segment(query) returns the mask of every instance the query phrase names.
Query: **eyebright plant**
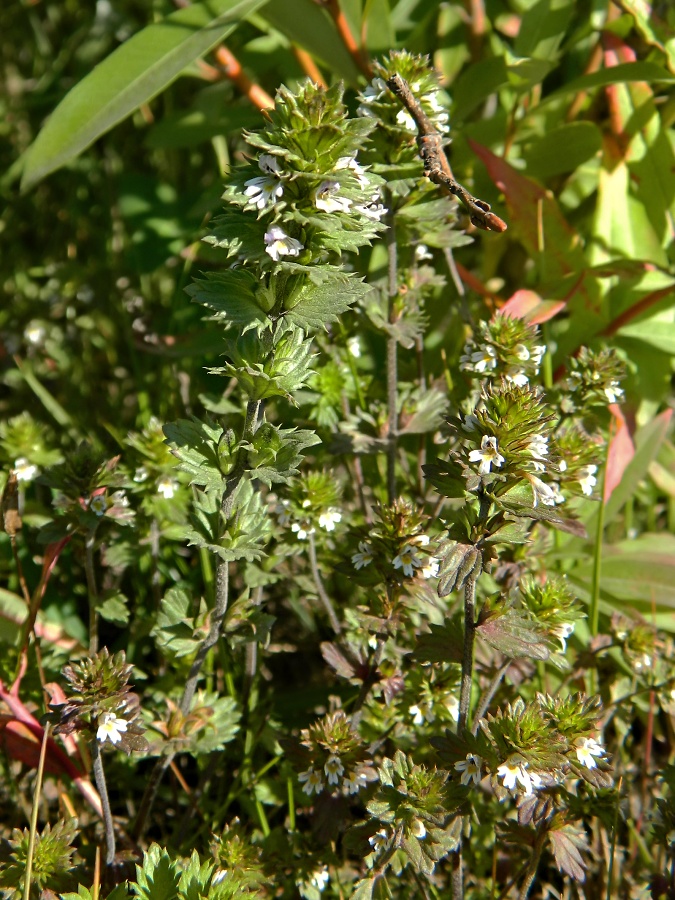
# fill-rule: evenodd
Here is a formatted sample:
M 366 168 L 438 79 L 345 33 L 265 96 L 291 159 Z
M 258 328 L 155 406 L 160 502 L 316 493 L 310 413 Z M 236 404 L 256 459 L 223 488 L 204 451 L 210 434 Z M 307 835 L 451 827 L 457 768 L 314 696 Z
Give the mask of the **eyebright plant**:
M 454 269 L 453 250 L 472 241 L 476 215 L 465 215 L 424 176 L 416 120 L 388 85 L 401 76 L 439 139 L 449 133 L 448 104 L 426 59 L 398 51 L 375 65 L 372 79 L 356 98 L 309 82 L 280 90 L 262 128 L 246 135 L 246 150 L 228 178 L 222 211 L 205 236 L 214 265 L 187 288 L 218 334 L 220 358 L 207 368 L 215 394 L 202 398 L 205 409 L 161 425 L 155 418 L 126 438 L 124 459 L 107 458 L 85 443 L 63 460 L 49 448 L 23 449 L 30 421 L 12 422 L 2 435 L 18 481 L 46 486 L 56 493 L 54 516 L 41 533 L 46 542 L 73 541 L 83 551 L 90 611 L 89 654 L 63 668 L 64 698 L 55 690 L 49 719 L 57 734 L 87 744 L 105 825 L 107 879 L 120 882 L 109 897 L 152 897 L 158 883 L 173 897 L 371 897 L 451 896 L 457 900 L 495 893 L 498 862 L 521 899 L 539 884 L 588 883 L 597 897 L 605 875 L 599 860 L 621 811 L 613 761 L 624 759 L 630 718 L 612 709 L 618 695 L 639 694 L 659 649 L 657 631 L 643 622 L 603 616 L 603 635 L 586 611 L 588 598 L 561 548 L 583 546 L 590 509 L 599 500 L 609 423 L 606 407 L 621 400 L 622 362 L 611 349 L 581 350 L 555 384 L 540 328 L 515 316 L 481 307 L 473 319 L 458 312 L 445 273 Z M 98 650 L 100 623 L 128 622 L 131 604 L 113 589 L 128 559 L 135 560 L 154 601 L 138 613 L 137 696 L 124 651 Z M 112 814 L 102 757 L 120 774 L 141 773 L 143 796 Z M 37 883 L 51 887 L 70 852 L 72 829 L 59 825 L 63 837 Z M 653 834 L 672 851 L 670 781 Z M 458 339 L 436 356 L 428 345 L 439 315 Z M 118 833 L 145 850 L 132 870 L 115 840 Z M 177 851 L 144 841 L 170 821 Z M 3 879 L 24 863 L 23 837 L 17 835 Z M 674 676 L 665 654 L 658 664 L 664 681 Z M 96 553 L 105 578 L 97 584 Z M 37 850 L 50 846 L 46 829 Z

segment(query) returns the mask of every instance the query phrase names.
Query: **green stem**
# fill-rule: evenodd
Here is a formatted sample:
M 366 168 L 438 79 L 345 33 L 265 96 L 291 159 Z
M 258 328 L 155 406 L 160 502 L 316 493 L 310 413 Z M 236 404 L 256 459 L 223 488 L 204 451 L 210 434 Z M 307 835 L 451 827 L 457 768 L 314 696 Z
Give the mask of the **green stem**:
M 95 533 L 92 533 L 87 536 L 85 543 L 85 571 L 88 593 L 89 617 L 89 653 L 91 657 L 98 652 L 99 641 L 98 626 L 98 613 L 97 609 L 98 595 L 95 574 L 94 554 L 95 540 Z
M 92 743 L 92 754 L 93 770 L 96 786 L 100 796 L 103 814 L 106 848 L 106 854 L 105 859 L 106 865 L 110 866 L 114 863 L 116 846 L 113 822 L 110 806 L 100 749 L 98 740 L 94 739 Z
M 40 794 L 42 787 L 47 745 L 51 725 L 47 723 L 44 729 L 36 778 L 31 815 L 24 884 L 24 900 L 30 900 L 32 873 L 33 861 L 36 843 L 37 827 Z
M 534 882 L 547 834 L 546 830 L 542 828 L 538 833 L 533 848 L 532 855 L 529 862 L 523 883 L 518 896 L 518 900 L 527 900 L 530 890 Z
M 474 645 L 476 628 L 475 613 L 476 578 L 472 575 L 465 584 L 464 611 L 464 639 L 458 721 L 457 729 L 459 734 L 466 727 L 468 723 L 472 686 Z
M 333 630 L 336 634 L 340 634 L 341 630 L 341 626 L 330 598 L 326 592 L 318 566 L 314 534 L 308 533 L 308 545 L 310 565 L 316 589 L 320 600 L 329 618 Z
M 606 460 L 602 480 L 600 506 L 597 519 L 594 550 L 592 577 L 591 599 L 589 621 L 591 636 L 595 637 L 598 633 L 599 621 L 599 603 L 603 539 L 605 516 L 605 502 L 604 498 L 606 475 Z
M 387 355 L 386 359 L 387 387 L 388 428 L 387 443 L 387 491 L 388 503 L 392 505 L 396 497 L 396 472 L 398 417 L 397 403 L 398 399 L 398 373 L 397 354 L 398 342 L 395 335 L 390 334 L 387 339 Z M 398 290 L 397 254 L 396 231 L 394 217 L 392 212 L 386 238 L 388 259 L 388 322 L 395 325 L 397 318 L 396 301 Z

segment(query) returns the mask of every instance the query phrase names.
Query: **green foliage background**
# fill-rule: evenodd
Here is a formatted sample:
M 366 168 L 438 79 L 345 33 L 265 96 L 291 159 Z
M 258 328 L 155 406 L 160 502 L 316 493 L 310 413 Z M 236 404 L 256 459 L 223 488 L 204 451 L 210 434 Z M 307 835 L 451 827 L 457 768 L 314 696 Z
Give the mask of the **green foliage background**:
M 178 477 L 158 423 L 205 422 L 206 415 L 240 414 L 205 369 L 222 364 L 223 337 L 185 293 L 193 278 L 222 266 L 222 256 L 201 239 L 221 210 L 224 176 L 252 153 L 240 133 L 265 122 L 237 84 L 202 65 L 224 40 L 251 79 L 273 96 L 282 83 L 293 90 L 306 78 L 296 51 L 309 52 L 329 85 L 343 79 L 350 110 L 367 82 L 327 10 L 311 0 L 264 2 L 207 1 L 179 10 L 167 3 L 50 2 L 10 4 L 0 12 L 2 212 L 0 216 L 0 460 L 5 474 L 23 457 L 43 470 L 72 455 L 85 439 L 107 460 L 120 454 L 137 517 L 127 536 L 122 527 L 102 539 L 102 642 L 134 664 L 136 689 L 152 680 L 155 714 L 182 679 L 207 625 L 204 615 L 213 595 L 214 561 L 182 540 L 191 492 L 188 476 L 178 478 L 173 499 L 134 487 L 133 473 L 144 465 L 154 482 Z M 425 362 L 431 383 L 465 394 L 457 361 L 473 326 L 515 295 L 540 317 L 548 355 L 543 380 L 550 388 L 582 345 L 615 348 L 627 365 L 623 410 L 637 450 L 626 470 L 615 460 L 619 481 L 604 511 L 603 568 L 595 566 L 598 503 L 580 508 L 589 539 L 560 534 L 542 551 L 566 572 L 584 604 L 597 592 L 604 628 L 616 612 L 653 635 L 644 645 L 666 662 L 665 697 L 658 716 L 641 693 L 617 725 L 626 775 L 636 778 L 646 732 L 653 775 L 673 761 L 673 721 L 667 705 L 675 602 L 675 453 L 669 421 L 675 348 L 674 258 L 675 162 L 675 15 L 667 4 L 519 0 L 466 4 L 418 0 L 342 0 L 339 9 L 371 60 L 397 47 L 428 55 L 439 75 L 450 117 L 450 157 L 456 177 L 509 223 L 506 234 L 431 235 L 436 261 L 451 247 L 459 275 L 430 286 L 426 303 Z M 288 563 L 295 551 L 280 547 L 281 573 L 295 583 L 288 596 L 273 596 L 274 637 L 254 686 L 247 682 L 244 648 L 252 631 L 264 639 L 272 623 L 265 613 L 234 604 L 225 627 L 233 649 L 210 656 L 199 708 L 214 709 L 215 728 L 183 746 L 185 780 L 197 787 L 209 764 L 227 772 L 188 837 L 181 830 L 187 803 L 172 798 L 170 821 L 153 820 L 151 837 L 188 857 L 195 846 L 206 855 L 211 829 L 238 841 L 233 813 L 264 834 L 293 816 L 292 769 L 278 756 L 277 734 L 307 726 L 333 693 L 349 699 L 350 685 L 332 682 L 318 648 L 329 635 L 307 564 Z M 276 401 L 283 426 L 316 429 L 324 442 L 313 462 L 328 466 L 342 413 L 346 335 L 358 333 L 365 353 L 361 387 L 378 383 L 387 352 L 376 311 L 359 309 L 319 339 L 315 381 L 298 394 L 299 408 Z M 52 632 L 40 662 L 49 682 L 87 643 L 87 584 L 84 554 L 73 544 L 65 549 L 49 582 L 38 621 Z M 25 609 L 9 537 L 0 537 L 0 677 L 11 684 Z M 36 535 L 53 520 L 51 487 L 39 482 L 26 487 L 18 554 L 31 591 L 40 581 L 44 548 Z M 410 396 L 403 405 L 408 418 L 406 487 L 431 509 L 436 495 L 416 481 L 417 436 L 441 418 L 442 402 Z M 34 768 L 19 765 L 8 750 L 0 796 L 4 837 L 26 824 Z M 644 841 L 642 812 L 626 812 L 626 852 L 638 861 L 620 873 L 624 890 L 638 890 L 668 862 Z M 114 813 L 131 820 L 149 770 L 117 757 L 110 763 Z M 612 684 L 638 692 L 647 684 L 631 665 L 638 645 L 615 655 Z M 326 550 L 333 597 L 346 606 L 352 588 L 335 547 Z M 250 592 L 275 584 L 274 560 L 260 562 L 252 549 L 245 581 Z M 33 659 L 22 683 L 24 700 L 43 713 L 39 668 Z M 371 454 L 364 466 L 375 499 L 385 500 L 377 459 Z M 150 864 L 178 885 L 181 875 L 155 846 Z M 401 380 L 414 381 L 418 359 L 400 351 Z M 386 260 L 376 247 L 363 269 L 381 273 Z M 78 872 L 91 885 L 92 855 L 85 848 Z M 150 648 L 152 641 L 176 657 L 167 670 Z M 256 890 L 257 859 L 247 858 L 250 886 Z M 297 452 L 306 452 L 313 440 L 301 429 Z M 589 662 L 579 649 L 579 685 Z M 279 777 L 267 777 L 268 766 L 282 765 Z M 399 896 L 416 896 L 413 881 Z

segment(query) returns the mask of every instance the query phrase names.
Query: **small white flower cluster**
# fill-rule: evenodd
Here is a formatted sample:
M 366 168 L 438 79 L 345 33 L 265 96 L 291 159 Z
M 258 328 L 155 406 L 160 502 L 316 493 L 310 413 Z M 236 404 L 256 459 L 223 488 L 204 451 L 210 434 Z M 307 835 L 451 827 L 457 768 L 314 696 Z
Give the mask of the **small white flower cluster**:
M 483 375 L 497 370 L 500 361 L 495 346 L 489 343 L 479 346 L 470 341 L 465 345 L 463 354 L 460 358 L 460 369 L 479 375 Z M 537 375 L 546 349 L 545 345 L 537 345 L 530 349 L 522 343 L 513 347 L 513 352 L 518 360 L 523 363 L 529 363 L 533 370 L 533 374 Z M 524 387 L 529 383 L 529 377 L 524 367 L 516 364 L 510 364 L 503 367 L 502 374 L 506 381 L 517 386 Z
M 306 518 L 299 521 L 293 520 L 290 500 L 281 498 L 274 509 L 279 524 L 283 526 L 290 526 L 292 532 L 297 535 L 298 540 L 306 540 L 311 535 L 315 533 L 315 529 Z M 342 512 L 334 507 L 329 507 L 318 516 L 318 526 L 328 532 L 333 532 L 336 526 L 342 519 Z M 311 506 L 311 502 L 306 498 L 303 502 L 303 508 L 307 509 Z
M 351 171 L 355 177 L 359 186 L 363 192 L 368 194 L 366 202 L 354 206 L 354 210 L 360 213 L 367 218 L 378 222 L 388 211 L 382 204 L 379 190 L 373 188 L 366 171 L 353 157 L 340 157 L 335 166 L 336 171 L 347 169 Z
M 497 767 L 497 777 L 502 778 L 504 787 L 508 790 L 514 790 L 520 786 L 526 796 L 531 796 L 534 791 L 542 786 L 544 780 L 537 772 L 529 771 L 527 762 L 511 766 L 505 763 Z M 484 761 L 478 754 L 468 753 L 465 760 L 458 761 L 454 765 L 455 770 L 461 774 L 460 779 L 461 784 L 467 786 L 472 782 L 477 786 L 483 778 Z M 597 768 L 596 758 L 602 758 L 605 754 L 605 750 L 595 739 L 589 738 L 578 739 L 575 750 L 579 763 L 590 770 Z
M 349 794 L 354 794 L 367 785 L 367 777 L 360 769 L 345 773 L 345 767 L 337 754 L 331 754 L 326 761 L 322 769 L 316 770 L 313 766 L 298 775 L 298 780 L 304 784 L 303 791 L 310 797 L 314 791 L 317 795 L 324 789 L 324 775 L 328 786 L 338 787 L 341 783 L 342 788 Z
M 413 81 L 410 85 L 410 89 L 433 123 L 437 131 L 446 134 L 449 130 L 449 116 L 438 100 L 438 93 L 436 89 L 420 95 L 421 84 Z M 376 115 L 371 107 L 389 92 L 386 83 L 381 77 L 375 77 L 361 94 L 361 103 L 357 110 L 358 115 L 364 117 L 372 117 Z M 416 125 L 410 113 L 406 109 L 402 108 L 397 112 L 396 119 L 397 124 L 413 133 L 417 131 Z
M 436 704 L 432 698 L 426 701 L 419 701 L 408 708 L 408 712 L 411 717 L 414 725 L 423 725 L 425 722 L 432 723 L 436 720 Z M 452 694 L 448 693 L 441 702 L 455 721 L 458 719 L 459 711 L 459 704 L 457 698 Z

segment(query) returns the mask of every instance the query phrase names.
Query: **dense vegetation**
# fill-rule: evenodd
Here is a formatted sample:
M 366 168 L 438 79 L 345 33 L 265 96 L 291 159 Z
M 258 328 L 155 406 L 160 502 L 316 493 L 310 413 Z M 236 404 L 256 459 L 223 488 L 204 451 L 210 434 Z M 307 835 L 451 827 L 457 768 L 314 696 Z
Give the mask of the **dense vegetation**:
M 671 422 L 675 313 L 673 294 L 675 183 L 675 12 L 666 4 L 561 0 L 453 3 L 430 0 L 218 0 L 172 5 L 44 0 L 3 10 L 2 256 L 0 470 L 4 532 L 0 534 L 0 893 L 9 898 L 223 898 L 675 897 L 675 618 L 675 458 Z

